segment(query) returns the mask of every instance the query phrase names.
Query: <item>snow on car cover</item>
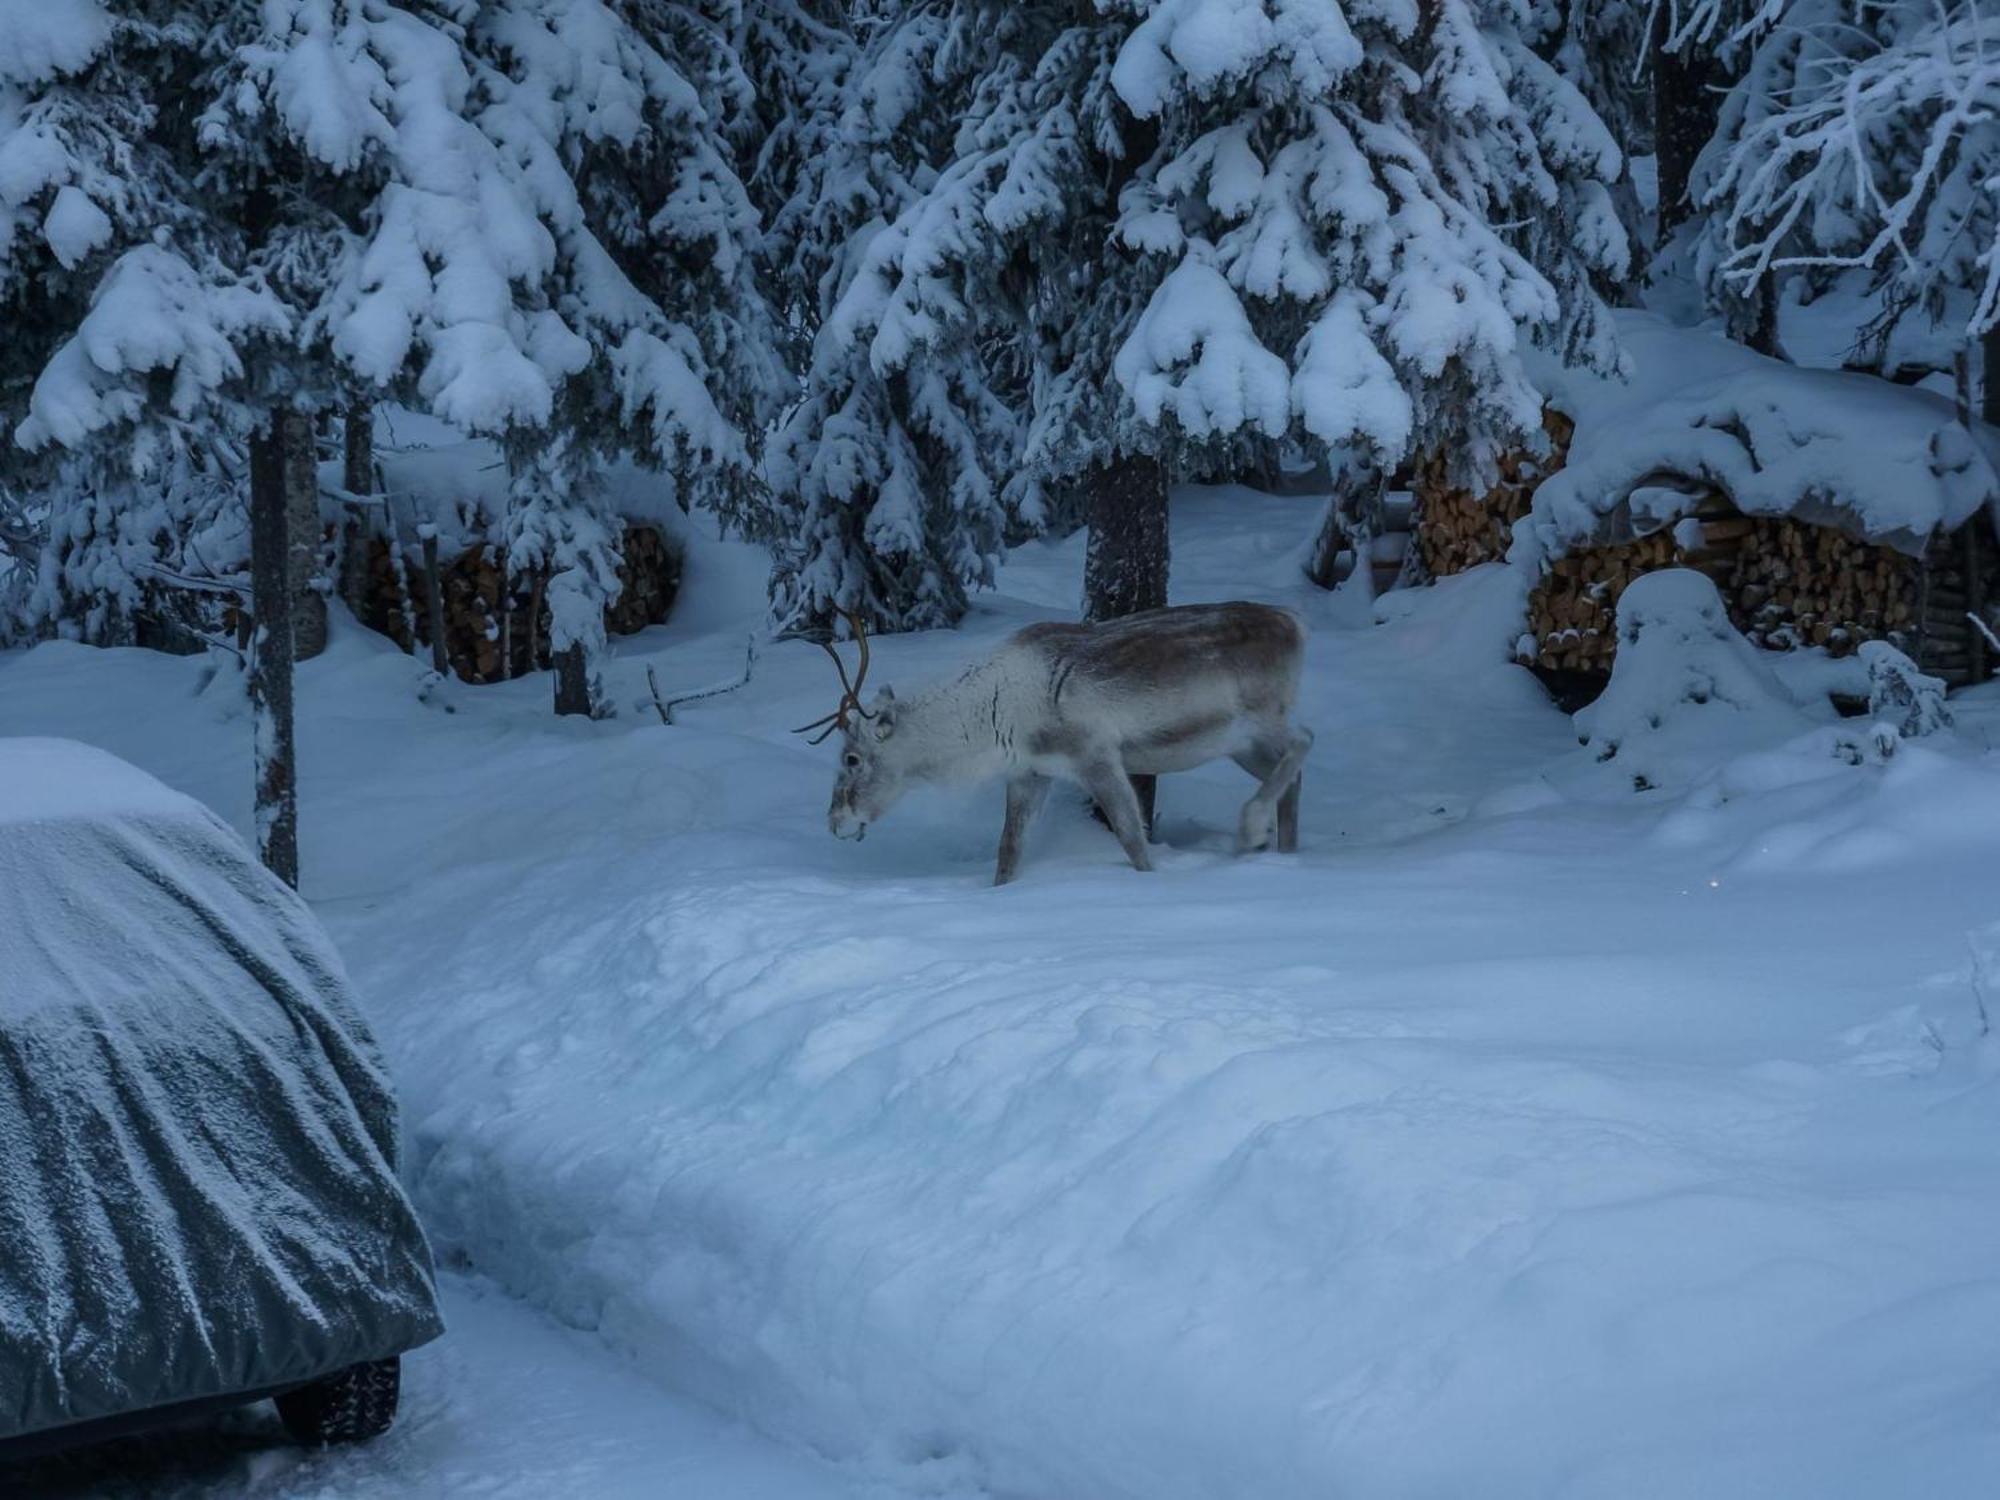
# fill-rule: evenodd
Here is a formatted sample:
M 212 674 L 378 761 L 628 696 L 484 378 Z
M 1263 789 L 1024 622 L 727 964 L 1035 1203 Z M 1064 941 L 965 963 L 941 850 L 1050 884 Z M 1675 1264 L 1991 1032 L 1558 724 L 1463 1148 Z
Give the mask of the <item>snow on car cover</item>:
M 302 901 L 250 859 L 233 833 L 208 811 L 105 753 L 57 740 L 0 740 L 0 1438 L 145 1408 L 290 1384 L 421 1344 L 440 1332 L 427 1244 L 394 1175 L 395 1111 L 386 1076 L 352 1005 L 343 968 Z

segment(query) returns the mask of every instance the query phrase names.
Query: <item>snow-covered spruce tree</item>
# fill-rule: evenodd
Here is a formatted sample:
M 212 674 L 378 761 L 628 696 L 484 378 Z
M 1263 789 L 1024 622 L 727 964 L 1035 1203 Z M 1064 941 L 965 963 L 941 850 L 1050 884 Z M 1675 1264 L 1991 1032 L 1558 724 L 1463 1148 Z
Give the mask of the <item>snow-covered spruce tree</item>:
M 1987 341 L 1987 369 L 2000 368 L 2000 52 L 2000 16 L 1986 0 L 1900 0 L 1864 5 L 1855 0 L 1770 0 L 1748 21 L 1759 41 L 1727 103 L 1704 188 L 1711 216 L 1702 266 L 1718 301 L 1745 285 L 1788 273 L 1869 273 L 1882 300 L 1883 315 L 1867 333 L 1867 352 L 1878 360 L 1908 325 L 1943 325 Z
M 1629 248 L 1610 194 L 1622 157 L 1582 94 L 1537 53 L 1512 4 L 1465 0 L 1272 11 L 1205 0 L 1132 0 L 1083 17 L 1068 7 L 972 8 L 969 28 L 1008 39 L 987 65 L 949 166 L 869 255 L 882 311 L 871 352 L 891 372 L 935 351 L 994 293 L 1015 295 L 1036 356 L 1027 462 L 1036 483 L 1088 483 L 1101 532 L 1121 509 L 1148 520 L 1099 537 L 1086 608 L 1101 614 L 1151 593 L 1165 574 L 1164 469 L 1192 469 L 1247 438 L 1353 450 L 1385 472 L 1414 448 L 1445 451 L 1468 478 L 1488 473 L 1502 450 L 1539 432 L 1541 399 L 1520 363 L 1523 326 L 1573 360 L 1607 366 L 1617 355 L 1597 279 L 1623 275 Z
M 555 413 L 563 442 L 536 449 L 533 465 L 515 465 L 507 546 L 518 567 L 540 562 L 553 572 L 549 592 L 554 650 L 570 654 L 557 675 L 558 709 L 578 713 L 598 703 L 594 665 L 603 642 L 603 608 L 616 591 L 616 521 L 604 507 L 601 478 L 607 460 L 628 453 L 658 471 L 683 504 L 704 503 L 739 525 L 754 515 L 752 441 L 787 392 L 774 317 L 756 271 L 757 216 L 736 170 L 724 116 L 741 111 L 747 88 L 728 30 L 690 8 L 644 0 L 616 7 L 589 0 L 499 0 L 486 6 L 468 41 L 480 64 L 481 128 L 517 159 L 553 233 L 557 255 L 546 275 L 549 302 L 591 352 L 568 377 Z
M 773 616 L 785 627 L 824 627 L 849 610 L 881 629 L 912 629 L 953 623 L 964 610 L 967 588 L 990 581 L 1006 522 L 1001 492 L 1020 445 L 1015 410 L 984 347 L 1004 306 L 997 263 L 945 261 L 950 279 L 929 279 L 920 268 L 926 245 L 977 246 L 979 181 L 959 165 L 938 173 L 980 56 L 964 15 L 942 7 L 857 7 L 847 54 L 837 53 L 800 101 L 810 111 L 772 139 L 794 162 L 772 225 L 771 257 L 792 318 L 812 331 L 802 397 L 773 440 L 767 462 L 773 505 L 765 535 L 773 547 Z
M 603 467 L 624 454 L 655 466 L 683 499 L 738 504 L 749 452 L 733 417 L 754 425 L 775 397 L 775 366 L 747 255 L 755 223 L 703 96 L 666 49 L 724 45 L 697 17 L 670 7 L 580 0 L 488 0 L 483 5 L 390 5 L 384 0 L 293 0 L 240 11 L 212 84 L 201 133 L 210 177 L 232 191 L 239 211 L 274 218 L 262 239 L 269 277 L 300 309 L 301 351 L 332 387 L 416 403 L 465 430 L 499 438 L 513 468 L 504 538 L 513 569 L 547 569 L 560 710 L 591 711 L 605 605 L 616 592 L 618 526 L 604 502 Z M 727 72 L 706 54 L 694 58 L 704 79 Z
M 1580 93 L 1535 52 L 1508 5 L 1360 6 L 1280 19 L 1259 10 L 1229 21 L 1202 0 L 1140 4 L 1065 44 L 1109 64 L 1074 69 L 1078 146 L 1087 167 L 1115 141 L 1135 164 L 1113 207 L 1117 257 L 1101 267 L 1131 289 L 1107 296 L 1060 263 L 1035 266 L 1042 327 L 1097 326 L 1059 350 L 1034 416 L 1037 434 L 1108 433 L 1096 461 L 1113 472 L 1137 456 L 1160 454 L 1182 469 L 1245 434 L 1347 452 L 1386 475 L 1411 450 L 1445 450 L 1466 476 L 1483 476 L 1505 448 L 1540 431 L 1540 397 L 1522 370 L 1518 329 L 1528 325 L 1577 363 L 1608 364 L 1617 356 L 1599 284 L 1626 271 L 1629 249 L 1609 191 L 1622 166 L 1620 153 Z M 1016 211 L 1011 224 L 1029 256 L 1107 208 L 1074 186 L 1103 176 L 1071 170 L 1036 177 L 1053 188 Z M 1045 439 L 1035 456 L 1062 473 L 1061 450 Z M 1023 148 L 1049 138 L 1040 125 L 1024 135 Z

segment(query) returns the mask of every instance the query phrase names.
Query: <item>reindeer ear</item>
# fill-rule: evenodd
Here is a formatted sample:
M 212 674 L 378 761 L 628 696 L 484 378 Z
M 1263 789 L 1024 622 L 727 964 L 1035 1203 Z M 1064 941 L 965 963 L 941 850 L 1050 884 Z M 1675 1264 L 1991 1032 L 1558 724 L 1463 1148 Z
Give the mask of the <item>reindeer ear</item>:
M 886 685 L 879 689 L 875 701 L 877 705 L 887 705 L 895 701 L 892 688 Z

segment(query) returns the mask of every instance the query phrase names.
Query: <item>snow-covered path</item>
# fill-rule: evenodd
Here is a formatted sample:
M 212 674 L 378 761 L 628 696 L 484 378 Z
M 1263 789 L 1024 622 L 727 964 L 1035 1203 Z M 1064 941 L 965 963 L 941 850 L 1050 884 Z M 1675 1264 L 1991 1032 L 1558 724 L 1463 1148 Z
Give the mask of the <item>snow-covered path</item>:
M 551 722 L 544 679 L 416 704 L 414 663 L 352 634 L 305 672 L 302 695 L 306 876 L 389 1046 L 407 1097 L 414 1185 L 441 1246 L 672 1384 L 862 1475 L 919 1495 L 1069 1500 L 1322 1500 L 1326 1497 L 1978 1496 L 2000 1461 L 2000 1057 L 1977 1027 L 1979 985 L 2000 974 L 2000 772 L 1992 691 L 1960 703 L 1960 733 L 1870 765 L 1836 755 L 1835 731 L 1722 746 L 1694 781 L 1636 793 L 1627 765 L 1596 765 L 1527 676 L 1503 664 L 1506 579 L 1487 573 L 1387 601 L 1383 626 L 1293 582 L 1312 507 L 1220 490 L 1178 502 L 1176 598 L 1271 597 L 1304 606 L 1316 625 L 1301 716 L 1316 729 L 1300 855 L 1237 860 L 1227 852 L 1243 778 L 1225 765 L 1166 783 L 1158 876 L 1135 876 L 1073 798 L 1051 801 L 1018 886 L 988 889 L 999 792 L 918 796 L 854 847 L 824 833 L 831 755 L 786 733 L 832 704 L 832 673 L 807 645 L 773 647 L 751 687 L 661 728 L 643 702 L 649 661 L 667 690 L 728 678 L 738 663 L 756 564 L 728 547 L 699 552 L 674 626 L 627 644 L 613 674 L 625 716 L 607 725 Z M 238 701 L 189 663 L 55 646 L 0 661 L 0 729 L 93 739 L 248 822 L 247 732 Z M 904 685 L 951 669 L 1016 624 L 1073 609 L 1079 548 L 1027 547 L 963 631 L 879 642 L 875 679 Z
M 0 1493 L 17 1500 L 358 1500 L 560 1500 L 860 1500 L 879 1492 L 857 1486 L 822 1464 L 785 1452 L 645 1379 L 596 1341 L 552 1324 L 545 1315 L 464 1277 L 446 1277 L 443 1284 L 450 1336 L 406 1358 L 402 1415 L 389 1436 L 355 1448 L 306 1452 L 289 1443 L 267 1404 L 97 1449 L 50 1459 L 12 1474 L 0 1465 Z

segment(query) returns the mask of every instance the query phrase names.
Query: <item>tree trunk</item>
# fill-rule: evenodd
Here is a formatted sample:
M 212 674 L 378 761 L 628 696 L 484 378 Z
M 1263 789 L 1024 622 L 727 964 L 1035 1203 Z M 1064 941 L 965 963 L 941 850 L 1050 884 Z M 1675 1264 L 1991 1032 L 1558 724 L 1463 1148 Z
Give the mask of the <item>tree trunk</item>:
M 1341 525 L 1337 498 L 1329 498 L 1307 562 L 1306 571 L 1309 581 L 1323 589 L 1331 590 L 1338 583 L 1337 568 L 1338 555 L 1347 546 L 1347 537 Z
M 1652 96 L 1658 176 L 1658 232 L 1655 244 L 1663 246 L 1695 210 L 1687 194 L 1696 160 L 1712 137 L 1719 120 L 1720 100 L 1711 60 L 1692 43 L 1676 53 L 1667 49 L 1670 6 L 1660 6 L 1655 20 L 1652 42 Z
M 592 716 L 594 709 L 591 690 L 591 677 L 587 647 L 579 641 L 554 654 L 555 680 L 555 710 L 558 715 L 575 715 Z
M 1164 468 L 1156 458 L 1129 454 L 1093 470 L 1088 478 L 1089 530 L 1085 570 L 1085 619 L 1098 622 L 1167 605 L 1170 556 L 1167 493 Z
M 325 597 L 315 588 L 320 566 L 321 524 L 319 514 L 316 446 L 312 419 L 304 412 L 287 410 L 276 417 L 282 450 L 283 502 L 287 512 L 287 544 L 286 573 L 296 658 L 304 661 L 325 649 L 328 628 Z
M 1985 561 L 1982 532 L 1991 527 L 1984 506 L 1969 516 L 1963 528 L 1964 564 L 1966 576 L 1969 612 L 1983 624 L 1990 624 L 1987 607 Z M 1987 424 L 2000 424 L 2000 323 L 1981 335 L 1981 383 L 1979 418 Z M 1984 632 L 1975 628 L 1971 636 L 1973 682 L 1988 681 L 1995 665 Z M 1960 372 L 1960 421 L 1971 430 L 1970 379 L 1962 353 Z
M 295 617 L 290 572 L 292 514 L 288 502 L 287 451 L 292 423 L 304 420 L 287 411 L 277 413 L 252 442 L 250 499 L 253 631 L 251 635 L 249 683 L 254 722 L 255 815 L 260 859 L 294 889 L 299 880 L 293 678 Z
M 1749 348 L 1773 358 L 1787 359 L 1780 336 L 1778 281 L 1774 274 L 1766 273 L 1748 293 L 1752 306 L 1746 340 Z
M 2000 426 L 2000 323 L 1983 333 L 1981 344 L 1982 362 L 1982 386 L 1979 417 L 1986 423 Z
M 440 545 L 436 527 L 428 523 L 420 528 L 426 575 L 426 607 L 433 669 L 441 678 L 449 673 L 449 668 L 441 572 Z
M 339 584 L 342 599 L 357 618 L 364 618 L 369 582 L 368 545 L 372 532 L 366 508 L 349 503 L 343 528 Z M 371 496 L 375 491 L 373 452 L 373 411 L 371 403 L 357 400 L 345 413 L 342 486 L 350 495 Z
M 1088 477 L 1089 532 L 1085 568 L 1085 619 L 1098 622 L 1167 605 L 1170 558 L 1168 499 L 1164 467 L 1156 457 L 1127 454 L 1093 470 Z M 1155 776 L 1132 777 L 1149 837 L 1153 825 L 1156 791 Z
M 1321 588 L 1331 589 L 1337 584 L 1337 557 L 1342 550 L 1352 549 L 1355 560 L 1353 577 L 1367 571 L 1363 582 L 1372 596 L 1374 585 L 1373 539 L 1382 532 L 1386 478 L 1379 468 L 1372 464 L 1349 456 L 1332 471 L 1332 485 L 1328 505 L 1307 566 L 1308 578 Z

